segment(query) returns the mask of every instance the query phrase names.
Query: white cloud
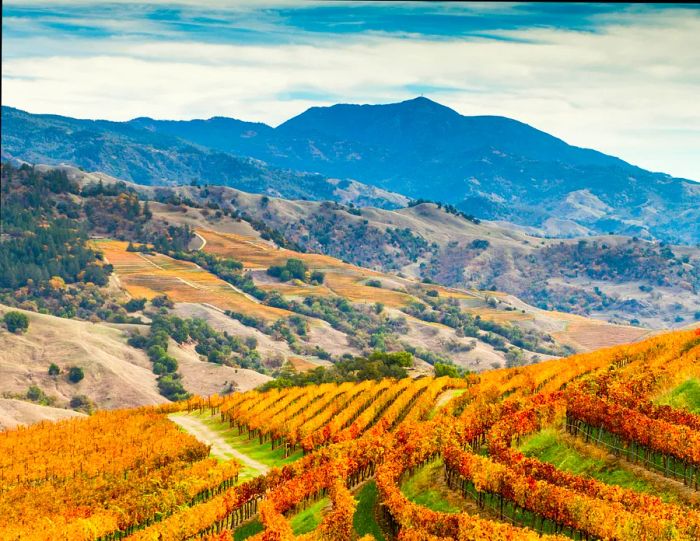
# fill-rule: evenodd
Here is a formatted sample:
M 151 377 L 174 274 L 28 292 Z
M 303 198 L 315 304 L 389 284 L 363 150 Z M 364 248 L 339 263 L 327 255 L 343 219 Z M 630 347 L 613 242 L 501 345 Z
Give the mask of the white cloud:
M 345 102 L 389 102 L 414 97 L 405 87 L 424 85 L 456 89 L 426 94 L 466 115 L 491 114 L 514 117 L 580 146 L 593 147 L 646 168 L 700 180 L 700 109 L 696 104 L 700 88 L 700 18 L 682 11 L 653 19 L 635 19 L 637 23 L 606 27 L 602 34 L 544 29 L 513 32 L 512 37 L 529 39 L 530 43 L 489 40 L 426 40 L 374 35 L 331 36 L 307 45 L 208 44 L 197 42 L 136 41 L 129 39 L 80 40 L 81 52 L 71 52 L 70 45 L 43 38 L 44 49 L 56 51 L 53 57 L 7 56 L 3 63 L 3 103 L 31 111 L 120 120 L 141 116 L 164 118 L 192 118 L 222 115 L 277 124 L 311 106 Z M 328 99 L 279 99 L 299 91 L 328 95 Z M 30 50 L 32 38 L 12 40 L 13 50 Z

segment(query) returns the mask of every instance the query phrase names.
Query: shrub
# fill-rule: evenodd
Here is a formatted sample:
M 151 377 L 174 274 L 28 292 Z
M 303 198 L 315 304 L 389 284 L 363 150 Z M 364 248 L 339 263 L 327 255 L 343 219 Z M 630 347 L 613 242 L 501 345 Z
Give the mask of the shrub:
M 435 377 L 447 376 L 456 378 L 460 376 L 459 371 L 457 366 L 449 364 L 439 362 L 434 364 Z
M 9 332 L 20 333 L 24 332 L 28 329 L 29 325 L 29 321 L 28 317 L 24 314 L 20 312 L 14 311 L 9 311 L 4 315 L 3 320 Z
M 375 279 L 371 279 L 366 282 L 366 285 L 370 287 L 381 288 L 382 286 L 382 284 L 380 280 Z
M 45 394 L 37 385 L 33 385 L 29 387 L 29 388 L 26 394 L 27 399 L 36 402 L 38 402 L 45 398 Z
M 489 247 L 490 245 L 489 241 L 484 239 L 475 239 L 469 244 L 470 248 L 475 249 L 485 249 Z
M 302 260 L 298 259 L 289 259 L 284 266 L 273 266 L 267 269 L 267 273 L 272 276 L 280 279 L 281 281 L 286 282 L 292 279 L 298 279 L 305 282 L 307 281 L 307 274 L 308 268 Z
M 83 369 L 79 367 L 74 366 L 69 368 L 68 376 L 68 380 L 72 383 L 77 383 L 81 381 L 84 377 L 84 373 Z
M 148 337 L 144 336 L 139 333 L 133 333 L 129 338 L 127 342 L 130 346 L 141 349 L 144 349 L 147 345 L 148 341 Z
M 51 376 L 56 376 L 60 374 L 60 370 L 59 366 L 52 362 L 48 370 L 48 374 Z
M 182 400 L 187 398 L 190 396 L 184 388 L 177 374 L 167 374 L 158 378 L 158 386 L 160 394 L 173 401 Z

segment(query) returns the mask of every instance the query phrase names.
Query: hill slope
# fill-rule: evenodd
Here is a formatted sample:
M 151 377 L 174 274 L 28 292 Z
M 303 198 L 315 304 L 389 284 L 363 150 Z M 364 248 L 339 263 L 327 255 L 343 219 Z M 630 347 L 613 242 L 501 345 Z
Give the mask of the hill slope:
M 166 400 L 158 393 L 155 375 L 151 372 L 150 363 L 145 353 L 126 344 L 128 326 L 117 328 L 104 324 L 65 319 L 48 315 L 25 312 L 30 320 L 29 331 L 19 336 L 5 331 L 0 333 L 0 347 L 3 353 L 0 371 L 3 392 L 24 395 L 30 385 L 36 385 L 55 400 L 55 406 L 67 407 L 74 396 L 85 395 L 98 407 L 104 409 L 130 407 L 160 403 Z M 82 367 L 86 376 L 83 380 L 75 384 L 69 382 L 66 376 L 69 366 Z M 63 373 L 57 376 L 50 376 L 47 371 L 52 362 L 57 364 Z M 0 305 L 0 313 L 4 313 L 9 309 Z
M 77 396 L 84 396 L 91 405 L 100 409 L 124 408 L 168 402 L 158 391 L 156 379 L 146 353 L 127 344 L 129 333 L 135 330 L 145 331 L 147 326 L 92 323 L 25 311 L 30 321 L 29 330 L 24 334 L 18 335 L 0 330 L 0 348 L 3 352 L 0 368 L 0 394 L 25 400 L 30 386 L 36 386 L 47 396 L 34 404 L 12 400 L 0 402 L 0 423 L 6 427 L 19 423 L 29 423 L 44 419 L 54 419 L 66 417 L 74 413 L 70 408 L 84 409 L 88 402 L 70 403 Z M 229 388 L 246 391 L 272 379 L 255 371 L 203 362 L 192 347 L 179 346 L 173 342 L 169 350 L 178 362 L 184 385 L 189 391 L 199 394 L 213 394 L 225 392 Z M 83 369 L 85 376 L 79 383 L 70 383 L 66 376 L 70 366 L 77 366 Z M 48 375 L 48 368 L 54 362 L 62 370 L 59 376 Z M 0 317 L 9 310 L 6 306 L 0 305 Z M 56 408 L 42 409 L 42 404 L 50 404 Z
M 370 208 L 354 209 L 328 202 L 296 201 L 270 198 L 264 203 L 260 196 L 221 187 L 211 187 L 204 191 L 181 186 L 175 192 L 204 206 L 210 203 L 251 217 L 278 231 L 288 240 L 311 252 L 321 253 L 371 269 L 423 279 L 458 288 L 504 291 L 540 308 L 558 310 L 619 322 L 638 322 L 652 328 L 664 328 L 682 326 L 700 315 L 700 251 L 696 247 L 667 245 L 637 238 L 610 235 L 559 240 L 536 237 L 498 222 L 473 222 L 447 208 L 425 203 L 396 210 Z M 155 213 L 177 223 L 190 223 L 201 229 L 213 229 L 224 233 L 233 232 L 226 221 L 211 214 L 205 219 L 193 221 L 194 212 L 178 212 L 176 206 L 154 205 Z M 247 238 L 258 233 L 240 228 L 235 232 Z

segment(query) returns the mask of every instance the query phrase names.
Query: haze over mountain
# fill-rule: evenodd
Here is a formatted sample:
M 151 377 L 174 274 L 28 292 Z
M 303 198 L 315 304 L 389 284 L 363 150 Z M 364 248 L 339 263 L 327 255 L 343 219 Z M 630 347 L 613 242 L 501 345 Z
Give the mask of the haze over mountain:
M 325 177 L 357 181 L 411 197 L 448 202 L 479 218 L 510 221 L 539 234 L 567 237 L 611 232 L 685 243 L 700 242 L 700 184 L 641 169 L 619 159 L 593 150 L 574 147 L 553 136 L 510 118 L 491 116 L 468 117 L 423 97 L 390 105 L 337 105 L 330 107 L 314 107 L 275 128 L 263 124 L 218 117 L 207 120 L 167 121 L 139 118 L 126 123 L 76 120 L 46 115 L 34 115 L 3 107 L 2 157 L 49 163 L 66 162 L 144 183 L 185 183 L 196 180 L 289 197 L 316 199 L 339 198 Z M 267 165 L 240 156 L 262 160 Z

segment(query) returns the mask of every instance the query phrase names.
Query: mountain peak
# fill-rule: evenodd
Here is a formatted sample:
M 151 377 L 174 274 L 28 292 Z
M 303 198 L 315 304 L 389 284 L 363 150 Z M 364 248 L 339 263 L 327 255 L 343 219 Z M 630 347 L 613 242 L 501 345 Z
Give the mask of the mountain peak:
M 453 110 L 448 107 L 426 97 L 422 95 L 404 101 L 388 105 L 407 105 L 419 107 L 428 107 L 442 109 L 448 109 Z

